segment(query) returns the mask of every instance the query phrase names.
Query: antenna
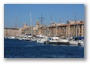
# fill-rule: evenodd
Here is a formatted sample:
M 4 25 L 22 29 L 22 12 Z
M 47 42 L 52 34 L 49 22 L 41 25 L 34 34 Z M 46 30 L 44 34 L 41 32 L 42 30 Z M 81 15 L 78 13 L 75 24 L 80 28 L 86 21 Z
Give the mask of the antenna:
M 39 18 L 41 22 L 41 26 L 44 18 L 43 16 L 42 18 L 42 13 L 40 18 Z
M 59 23 L 61 23 L 61 16 L 59 19 Z

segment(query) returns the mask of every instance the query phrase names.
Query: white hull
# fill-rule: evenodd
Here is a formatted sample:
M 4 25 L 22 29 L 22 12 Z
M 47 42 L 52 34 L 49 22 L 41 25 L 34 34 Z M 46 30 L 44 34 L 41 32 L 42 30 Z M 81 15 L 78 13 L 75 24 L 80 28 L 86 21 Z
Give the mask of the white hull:
M 38 39 L 37 42 L 39 43 L 43 43 L 49 39 L 45 38 L 41 38 L 43 39 Z
M 69 44 L 69 41 L 66 39 L 61 39 L 58 37 L 51 37 L 51 38 L 48 42 L 51 44 Z
M 15 37 L 13 36 L 9 37 L 7 38 L 9 39 L 15 39 Z
M 76 41 L 72 40 L 71 42 L 70 40 L 70 45 L 77 45 L 84 46 L 84 42 L 82 40 L 78 40 Z
M 70 41 L 70 43 L 69 41 L 70 45 L 78 45 L 78 42 L 76 41 Z
M 78 44 L 81 46 L 84 46 L 84 41 L 80 40 L 78 40 Z

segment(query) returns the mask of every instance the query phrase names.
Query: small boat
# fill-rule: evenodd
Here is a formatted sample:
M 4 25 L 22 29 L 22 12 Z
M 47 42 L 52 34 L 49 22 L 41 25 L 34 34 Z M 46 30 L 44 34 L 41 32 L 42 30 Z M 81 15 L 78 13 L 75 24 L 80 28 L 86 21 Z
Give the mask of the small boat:
M 9 37 L 7 38 L 9 39 L 15 39 L 15 36 L 11 36 Z
M 37 42 L 37 38 L 36 37 L 32 37 L 31 40 L 33 42 Z
M 3 37 L 6 39 L 8 39 L 8 37 Z
M 31 37 L 27 35 L 24 34 L 17 37 L 19 38 L 16 39 L 21 40 L 25 40 L 29 41 Z
M 36 41 L 40 43 L 44 43 L 49 40 L 47 39 L 49 38 L 44 38 L 46 37 L 42 38 L 41 38 Z
M 60 39 L 58 44 L 66 45 L 70 45 L 69 40 L 68 39 L 64 39 L 62 38 Z
M 78 42 L 74 40 L 71 40 L 69 41 L 70 45 L 78 45 Z
M 69 45 L 69 41 L 66 39 L 61 39 L 58 37 L 51 37 L 46 43 L 50 44 L 63 45 Z
M 82 40 L 78 40 L 78 45 L 80 46 L 84 46 L 84 41 Z
M 43 35 L 37 35 L 37 42 L 39 43 L 43 43 L 47 41 L 48 39 L 48 37 Z
M 58 44 L 59 40 L 59 37 L 53 37 L 49 38 L 48 44 Z

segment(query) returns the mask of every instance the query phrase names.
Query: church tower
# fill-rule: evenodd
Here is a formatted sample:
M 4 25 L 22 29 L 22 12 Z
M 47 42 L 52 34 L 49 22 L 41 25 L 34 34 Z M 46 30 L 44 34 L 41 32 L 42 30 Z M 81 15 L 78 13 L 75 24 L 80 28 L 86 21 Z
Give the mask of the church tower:
M 39 27 L 39 24 L 37 20 L 36 22 L 36 27 L 37 31 Z

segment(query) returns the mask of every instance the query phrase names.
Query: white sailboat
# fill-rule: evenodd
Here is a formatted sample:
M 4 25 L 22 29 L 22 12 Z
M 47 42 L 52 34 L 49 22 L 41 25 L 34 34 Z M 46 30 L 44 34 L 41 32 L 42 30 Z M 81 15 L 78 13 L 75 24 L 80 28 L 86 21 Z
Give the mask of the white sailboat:
M 48 37 L 43 35 L 37 35 L 37 42 L 39 43 L 43 43 L 47 41 L 48 39 Z
M 29 35 L 30 41 L 35 42 L 38 40 L 34 37 L 33 36 L 33 31 L 32 22 L 31 11 L 30 13 L 30 24 L 31 28 L 30 29 L 31 33 L 30 31 L 31 35 Z

